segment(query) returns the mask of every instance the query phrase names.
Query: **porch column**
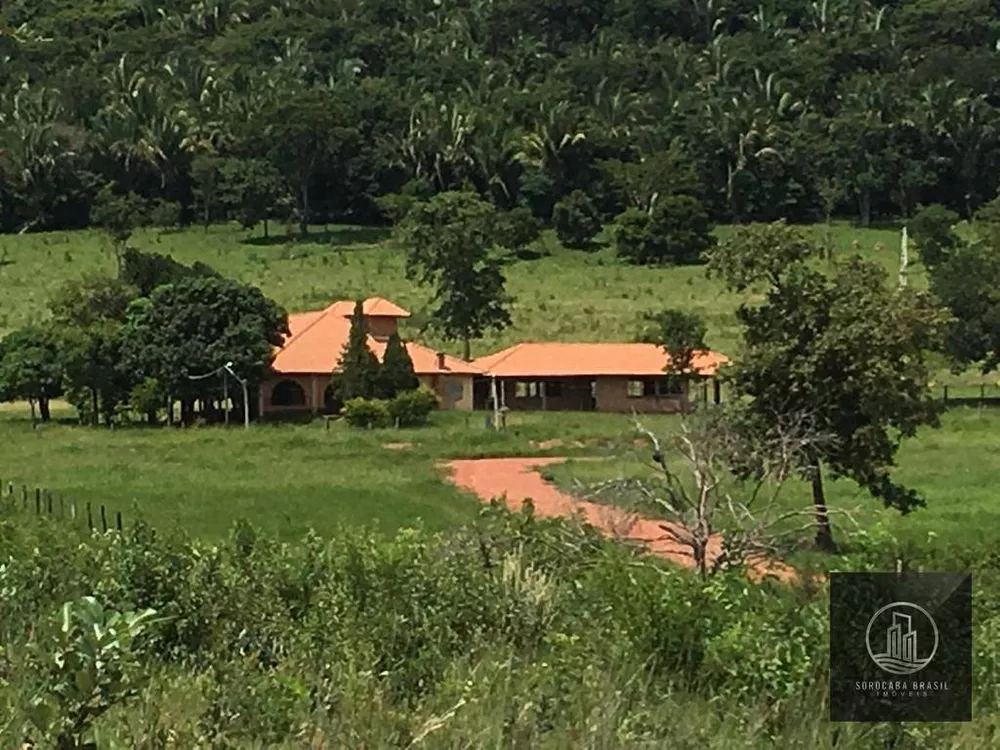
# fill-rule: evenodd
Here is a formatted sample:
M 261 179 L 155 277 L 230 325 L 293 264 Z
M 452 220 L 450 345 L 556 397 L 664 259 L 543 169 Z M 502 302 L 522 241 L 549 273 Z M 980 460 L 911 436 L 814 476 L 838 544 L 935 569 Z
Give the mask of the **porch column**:
M 539 381 L 539 391 L 541 399 L 542 407 L 543 411 L 547 410 L 547 402 L 545 385 L 545 381 Z
M 320 377 L 314 375 L 311 378 L 311 390 L 312 394 L 311 403 L 311 410 L 313 415 L 318 414 L 322 396 L 320 390 L 321 386 L 320 385 L 321 381 Z

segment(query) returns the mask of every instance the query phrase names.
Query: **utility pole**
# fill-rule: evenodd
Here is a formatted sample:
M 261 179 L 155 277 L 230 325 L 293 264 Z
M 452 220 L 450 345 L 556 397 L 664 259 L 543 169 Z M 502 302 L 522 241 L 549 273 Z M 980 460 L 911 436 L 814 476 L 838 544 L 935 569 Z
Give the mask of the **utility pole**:
M 244 421 L 244 425 L 245 429 L 249 429 L 250 425 L 248 387 L 246 380 L 237 375 L 232 369 L 232 361 L 225 363 L 224 367 L 225 371 L 231 375 L 241 383 L 243 391 Z
M 223 375 L 224 397 L 223 401 L 224 411 L 224 423 L 228 428 L 230 421 L 230 407 L 228 393 L 228 375 L 226 371 L 223 371 Z
M 902 230 L 901 240 L 900 257 L 898 284 L 901 289 L 907 286 L 908 260 L 908 237 L 907 228 L 905 225 Z

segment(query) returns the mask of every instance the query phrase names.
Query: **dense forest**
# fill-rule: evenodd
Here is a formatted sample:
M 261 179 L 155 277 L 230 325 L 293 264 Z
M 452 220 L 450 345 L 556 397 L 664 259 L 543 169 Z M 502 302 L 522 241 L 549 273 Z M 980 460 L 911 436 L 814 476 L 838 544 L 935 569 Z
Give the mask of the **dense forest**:
M 995 0 L 341 0 L 165 0 L 9 0 L 0 11 L 0 230 L 33 231 L 112 223 L 107 205 L 126 206 L 164 224 L 237 218 L 250 228 L 263 220 L 381 222 L 393 215 L 380 196 L 396 193 L 426 195 L 466 185 L 504 209 L 522 205 L 548 220 L 558 199 L 582 190 L 606 219 L 629 207 L 647 208 L 663 188 L 682 183 L 715 221 L 820 220 L 836 215 L 868 222 L 913 213 L 920 204 L 942 203 L 966 216 L 997 194 L 1000 142 L 997 138 L 1000 18 Z

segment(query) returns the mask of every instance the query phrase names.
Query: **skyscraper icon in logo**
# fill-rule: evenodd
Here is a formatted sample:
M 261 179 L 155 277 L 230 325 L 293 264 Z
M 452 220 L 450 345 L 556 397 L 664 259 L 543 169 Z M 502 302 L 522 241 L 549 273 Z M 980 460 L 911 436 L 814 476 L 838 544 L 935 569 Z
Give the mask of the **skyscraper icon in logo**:
M 925 668 L 933 659 L 938 647 L 939 636 L 937 626 L 930 614 L 923 608 L 907 602 L 895 602 L 879 610 L 870 620 L 866 634 L 868 652 L 873 661 L 884 671 L 898 675 L 912 674 Z M 921 658 L 918 627 L 918 622 L 924 626 L 925 637 L 931 636 L 932 645 L 927 656 Z M 876 651 L 874 645 L 880 632 L 884 634 L 884 651 Z M 885 630 L 875 629 L 876 623 L 880 626 L 885 625 Z

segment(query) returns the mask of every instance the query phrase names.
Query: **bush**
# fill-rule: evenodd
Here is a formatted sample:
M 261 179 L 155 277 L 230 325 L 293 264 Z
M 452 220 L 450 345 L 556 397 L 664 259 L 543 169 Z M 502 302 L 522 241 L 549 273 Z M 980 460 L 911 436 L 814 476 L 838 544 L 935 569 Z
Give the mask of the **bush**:
M 601 221 L 600 216 L 590 197 L 582 191 L 576 190 L 563 198 L 556 204 L 553 210 L 553 221 L 559 240 L 566 246 L 572 248 L 586 248 L 601 229 Z
M 660 198 L 650 214 L 631 207 L 619 215 L 615 222 L 614 234 L 617 255 L 631 263 L 644 265 L 663 264 L 689 265 L 701 262 L 703 252 L 715 244 L 715 239 L 711 233 L 712 227 L 705 209 L 696 198 L 686 195 L 671 195 Z
M 941 264 L 957 244 L 957 237 L 954 233 L 952 227 L 959 222 L 960 216 L 943 205 L 936 204 L 928 206 L 923 206 L 910 221 L 910 233 L 919 251 L 921 259 L 926 267 L 933 268 Z
M 379 428 L 391 426 L 392 422 L 386 401 L 374 399 L 354 398 L 345 402 L 342 413 L 348 424 L 354 427 Z
M 425 424 L 431 412 L 439 407 L 438 397 L 431 391 L 424 388 L 400 392 L 388 403 L 388 414 L 393 423 L 401 427 L 419 426 Z
M 180 226 L 183 212 L 181 204 L 177 202 L 158 200 L 151 207 L 149 213 L 150 222 L 155 226 L 164 229 L 176 229 Z
M 528 207 L 519 206 L 501 214 L 499 218 L 502 228 L 502 238 L 506 246 L 519 256 L 528 255 L 527 248 L 539 239 L 543 225 L 541 220 L 536 217 Z

